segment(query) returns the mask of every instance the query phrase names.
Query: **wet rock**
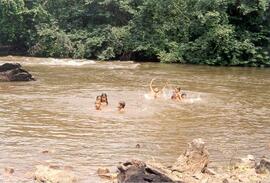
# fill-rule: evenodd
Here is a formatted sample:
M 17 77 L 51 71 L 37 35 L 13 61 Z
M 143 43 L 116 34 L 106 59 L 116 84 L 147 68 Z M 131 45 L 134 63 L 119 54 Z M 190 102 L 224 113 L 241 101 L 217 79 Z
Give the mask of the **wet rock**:
M 116 179 L 118 174 L 116 173 L 110 173 L 109 169 L 105 168 L 100 168 L 97 170 L 97 174 L 98 174 L 100 178 L 111 180 L 112 180 Z
M 206 167 L 206 168 L 203 169 L 202 173 L 205 173 L 209 175 L 216 175 L 217 173 L 212 169 Z
M 173 164 L 172 170 L 175 171 L 183 173 L 186 172 L 194 172 L 192 173 L 198 172 L 202 172 L 209 162 L 209 154 L 205 146 L 205 142 L 201 139 L 199 138 L 200 139 L 195 139 L 190 143 L 189 143 L 187 148 L 185 152 L 179 157 L 174 165 Z
M 60 166 L 58 165 L 49 165 L 49 168 L 54 169 L 60 169 Z
M 136 144 L 136 146 L 135 147 L 139 149 L 141 146 L 140 144 Z
M 108 179 L 112 179 L 113 177 L 111 173 L 110 175 L 110 172 L 108 168 L 99 168 L 97 171 L 98 176 L 101 178 Z
M 98 168 L 97 173 L 99 175 L 101 175 L 110 173 L 109 169 L 107 168 Z
M 39 183 L 76 183 L 77 181 L 77 180 L 73 172 L 65 170 L 62 170 L 57 167 L 56 168 L 56 169 L 51 166 L 52 167 L 40 165 L 36 167 L 37 169 L 34 174 L 34 180 Z
M 44 154 L 48 154 L 50 152 L 48 150 L 44 150 L 40 153 Z
M 21 65 L 17 63 L 13 64 L 14 63 L 6 63 L 0 66 L 0 81 L 33 81 L 34 79 L 30 73 L 23 69 Z
M 270 173 L 270 160 L 265 158 L 264 158 L 262 159 L 261 159 L 259 163 L 256 167 L 256 173 L 261 174 Z
M 12 168 L 5 168 L 4 171 L 5 169 L 5 174 L 10 175 L 12 175 L 14 173 L 14 169 Z
M 174 181 L 162 172 L 158 170 L 153 168 L 154 167 L 147 166 L 147 164 L 141 161 L 137 160 L 131 160 L 133 161 L 129 161 L 118 166 L 119 173 L 117 177 L 119 183 L 134 182 L 146 183 L 151 182 L 174 182 Z

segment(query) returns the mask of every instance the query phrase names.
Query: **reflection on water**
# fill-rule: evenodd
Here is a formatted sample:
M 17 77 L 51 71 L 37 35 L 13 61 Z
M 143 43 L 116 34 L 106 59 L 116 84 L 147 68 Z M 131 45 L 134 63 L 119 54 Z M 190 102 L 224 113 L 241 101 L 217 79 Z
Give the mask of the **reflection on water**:
M 95 174 L 98 167 L 114 167 L 118 162 L 133 158 L 137 158 L 145 160 L 154 159 L 168 165 L 174 161 L 192 139 L 200 137 L 206 140 L 213 164 L 225 163 L 233 156 L 243 156 L 247 154 L 253 154 L 258 157 L 269 154 L 267 147 L 270 141 L 270 94 L 270 70 L 259 68 L 232 68 L 180 65 L 170 65 L 154 63 L 114 62 L 98 62 L 83 60 L 33 58 L 17 57 L 5 57 L 0 59 L 0 64 L 8 61 L 19 62 L 37 78 L 37 82 L 22 83 L 18 82 L 10 83 L 0 83 L 0 118 L 1 122 L 0 129 L 1 147 L 0 158 L 0 171 L 7 167 L 15 167 L 14 180 L 25 180 L 25 174 L 39 164 L 50 164 L 68 166 L 72 166 L 82 182 L 95 182 L 100 181 Z M 153 77 L 159 78 L 156 84 L 161 86 L 166 79 L 170 80 L 170 84 L 166 91 L 165 98 L 156 100 L 149 99 L 145 96 L 149 88 L 148 84 Z M 178 103 L 169 100 L 171 88 L 178 84 L 188 95 L 186 102 Z M 109 96 L 109 106 L 103 111 L 94 111 L 94 105 L 95 97 L 105 91 Z M 126 103 L 126 111 L 123 115 L 116 111 L 117 103 L 123 99 Z M 7 178 L 0 174 L 0 182 Z M 45 150 L 50 150 L 49 154 L 41 154 Z M 141 148 L 137 149 L 135 144 L 140 144 Z

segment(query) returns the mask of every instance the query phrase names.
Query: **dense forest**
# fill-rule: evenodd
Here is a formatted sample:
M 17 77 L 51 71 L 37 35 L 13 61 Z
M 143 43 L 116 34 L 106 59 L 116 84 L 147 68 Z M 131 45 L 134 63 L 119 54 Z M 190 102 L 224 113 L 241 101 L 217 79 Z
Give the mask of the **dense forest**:
M 25 50 L 28 55 L 48 57 L 61 57 L 84 58 L 107 60 L 117 59 L 124 60 L 151 60 L 172 63 L 170 62 L 197 64 L 222 65 L 263 66 L 270 66 L 270 15 L 269 0 L 0 0 L 0 47 L 9 46 L 21 50 Z

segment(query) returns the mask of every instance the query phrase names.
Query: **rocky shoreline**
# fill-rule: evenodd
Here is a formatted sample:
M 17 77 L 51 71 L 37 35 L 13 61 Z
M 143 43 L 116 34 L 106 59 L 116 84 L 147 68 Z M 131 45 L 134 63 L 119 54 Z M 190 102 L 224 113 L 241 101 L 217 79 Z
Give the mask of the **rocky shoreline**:
M 260 159 L 259 161 L 256 161 L 254 156 L 250 155 L 244 158 L 233 159 L 230 167 L 222 167 L 218 170 L 215 170 L 208 168 L 210 163 L 209 158 L 210 155 L 206 147 L 205 142 L 201 139 L 195 139 L 190 143 L 188 144 L 187 148 L 179 157 L 173 165 L 166 167 L 159 163 L 155 162 L 146 162 L 138 160 L 131 160 L 117 165 L 117 172 L 111 172 L 106 168 L 99 168 L 96 173 L 100 178 L 100 182 L 120 183 L 135 182 L 145 183 L 154 182 L 158 183 L 163 182 L 190 183 L 270 183 L 270 160 L 265 157 Z M 34 182 L 41 183 L 79 183 L 79 177 L 77 177 L 72 168 L 67 167 L 38 165 L 35 172 L 30 177 Z M 6 168 L 5 172 L 9 174 L 13 174 L 15 170 Z
M 172 166 L 166 167 L 157 163 L 147 163 L 137 160 L 128 161 L 118 166 L 118 171 L 112 174 L 108 173 L 104 174 L 113 182 L 123 183 L 126 182 L 140 182 L 144 183 L 155 182 L 167 182 L 190 183 L 270 183 L 270 160 L 266 158 L 263 158 L 256 162 L 254 156 L 250 155 L 244 158 L 233 159 L 231 167 L 222 167 L 220 172 L 208 168 L 209 162 L 209 153 L 206 148 L 205 143 L 202 139 L 194 139 L 188 146 L 184 153 L 180 155 L 176 162 Z M 100 174 L 101 178 L 106 176 Z

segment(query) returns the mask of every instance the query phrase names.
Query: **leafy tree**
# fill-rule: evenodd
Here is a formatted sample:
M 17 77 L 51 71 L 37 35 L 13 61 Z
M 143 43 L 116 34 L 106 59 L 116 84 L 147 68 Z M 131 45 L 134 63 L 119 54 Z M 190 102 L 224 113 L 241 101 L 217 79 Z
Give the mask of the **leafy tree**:
M 270 15 L 269 0 L 191 0 L 68 0 L 0 0 L 0 35 L 0 43 L 8 45 L 14 45 L 28 49 L 29 53 L 33 55 L 59 57 L 92 58 L 103 60 L 116 59 L 134 59 L 138 60 L 153 59 L 168 63 L 172 62 L 183 63 L 218 65 L 270 66 Z
M 11 44 L 18 42 L 20 42 L 21 36 L 20 36 L 23 31 L 24 31 L 23 22 L 23 18 L 21 14 L 21 12 L 25 10 L 25 5 L 23 0 L 1 0 L 0 3 L 0 36 L 0 43 Z

